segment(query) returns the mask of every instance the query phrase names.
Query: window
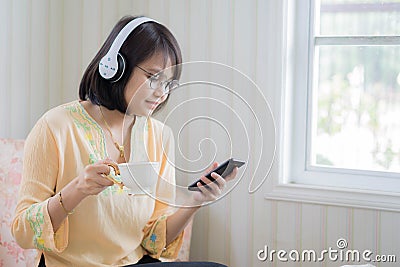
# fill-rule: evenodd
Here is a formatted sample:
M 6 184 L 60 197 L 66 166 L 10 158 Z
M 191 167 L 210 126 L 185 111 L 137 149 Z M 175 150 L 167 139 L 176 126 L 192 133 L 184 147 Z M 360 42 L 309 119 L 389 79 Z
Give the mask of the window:
M 283 162 L 282 176 L 270 196 L 284 195 L 311 201 L 324 202 L 396 210 L 400 209 L 400 20 L 400 0 L 317 0 L 299 1 L 287 0 L 287 50 L 286 87 L 290 92 L 285 94 L 285 119 L 282 164 Z M 303 189 L 303 197 L 295 194 L 294 188 Z

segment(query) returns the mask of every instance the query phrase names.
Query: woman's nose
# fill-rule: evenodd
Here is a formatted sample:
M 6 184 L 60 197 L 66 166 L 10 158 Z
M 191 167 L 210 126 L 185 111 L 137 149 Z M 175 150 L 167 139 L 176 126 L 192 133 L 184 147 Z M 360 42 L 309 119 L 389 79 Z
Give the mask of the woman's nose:
M 160 85 L 162 86 L 158 86 L 158 88 L 154 89 L 154 95 L 155 95 L 159 97 L 160 97 L 164 95 L 164 85 Z

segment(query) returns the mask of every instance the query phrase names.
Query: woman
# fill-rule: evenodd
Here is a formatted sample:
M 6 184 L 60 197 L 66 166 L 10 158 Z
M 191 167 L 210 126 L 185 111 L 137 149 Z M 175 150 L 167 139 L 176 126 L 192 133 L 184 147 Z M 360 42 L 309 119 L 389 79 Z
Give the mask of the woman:
M 48 111 L 36 124 L 27 138 L 25 148 L 23 177 L 12 232 L 19 245 L 24 248 L 34 248 L 40 251 L 37 263 L 41 266 L 125 266 L 150 262 L 149 267 L 161 257 L 175 258 L 181 245 L 183 229 L 202 203 L 215 199 L 220 196 L 226 181 L 217 174 L 212 174 L 218 183 L 212 183 L 203 176 L 202 181 L 209 183 L 209 188 L 201 187 L 199 192 L 193 192 L 187 204 L 191 208 L 182 208 L 172 211 L 165 203 L 146 196 L 130 196 L 115 184 L 116 177 L 109 179 L 110 165 L 127 162 L 140 156 L 138 144 L 145 142 L 149 145 L 145 160 L 161 162 L 159 176 L 170 185 L 175 183 L 174 170 L 167 157 L 173 157 L 173 138 L 171 132 L 163 130 L 164 124 L 147 116 L 159 110 L 166 104 L 170 92 L 176 88 L 180 73 L 181 53 L 177 41 L 166 27 L 151 20 L 138 24 L 126 37 L 118 51 L 118 60 L 125 63 L 123 73 L 116 78 L 110 79 L 103 73 L 99 72 L 99 66 L 119 35 L 130 23 L 140 18 L 124 17 L 115 26 L 107 39 L 84 73 L 79 90 L 80 100 L 65 104 Z M 220 266 L 213 263 L 158 263 L 167 266 Z M 158 185 L 157 195 L 174 196 L 173 188 Z M 136 135 L 140 125 L 146 125 L 145 136 Z M 236 168 L 227 180 L 235 178 L 237 172 Z M 167 146 L 161 145 L 160 140 L 166 141 Z M 208 170 L 217 167 L 215 162 Z

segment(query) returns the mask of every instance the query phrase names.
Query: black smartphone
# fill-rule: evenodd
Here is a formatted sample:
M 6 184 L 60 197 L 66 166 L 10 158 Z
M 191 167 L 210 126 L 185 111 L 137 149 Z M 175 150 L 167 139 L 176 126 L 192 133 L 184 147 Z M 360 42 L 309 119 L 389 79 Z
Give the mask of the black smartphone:
M 237 167 L 239 168 L 245 164 L 245 162 L 232 158 L 226 161 L 207 174 L 205 176 L 213 182 L 215 182 L 215 179 L 210 174 L 214 172 L 220 175 L 224 178 L 230 174 L 236 166 Z M 193 183 L 188 186 L 188 190 L 193 191 L 200 191 L 200 190 L 197 185 L 199 181 L 202 185 L 207 187 L 206 183 L 199 179 Z

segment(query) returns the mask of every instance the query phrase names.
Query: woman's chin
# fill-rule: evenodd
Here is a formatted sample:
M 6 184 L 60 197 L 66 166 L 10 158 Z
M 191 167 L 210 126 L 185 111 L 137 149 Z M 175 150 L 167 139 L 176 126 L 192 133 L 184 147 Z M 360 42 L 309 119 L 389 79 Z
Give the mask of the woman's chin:
M 127 110 L 126 115 L 131 116 L 137 116 L 144 117 L 151 116 L 156 108 L 156 107 L 151 106 L 149 105 L 145 105 L 147 106 L 139 110 Z
M 148 117 L 151 116 L 154 110 L 150 109 L 140 112 L 137 113 L 136 116 L 144 117 Z

